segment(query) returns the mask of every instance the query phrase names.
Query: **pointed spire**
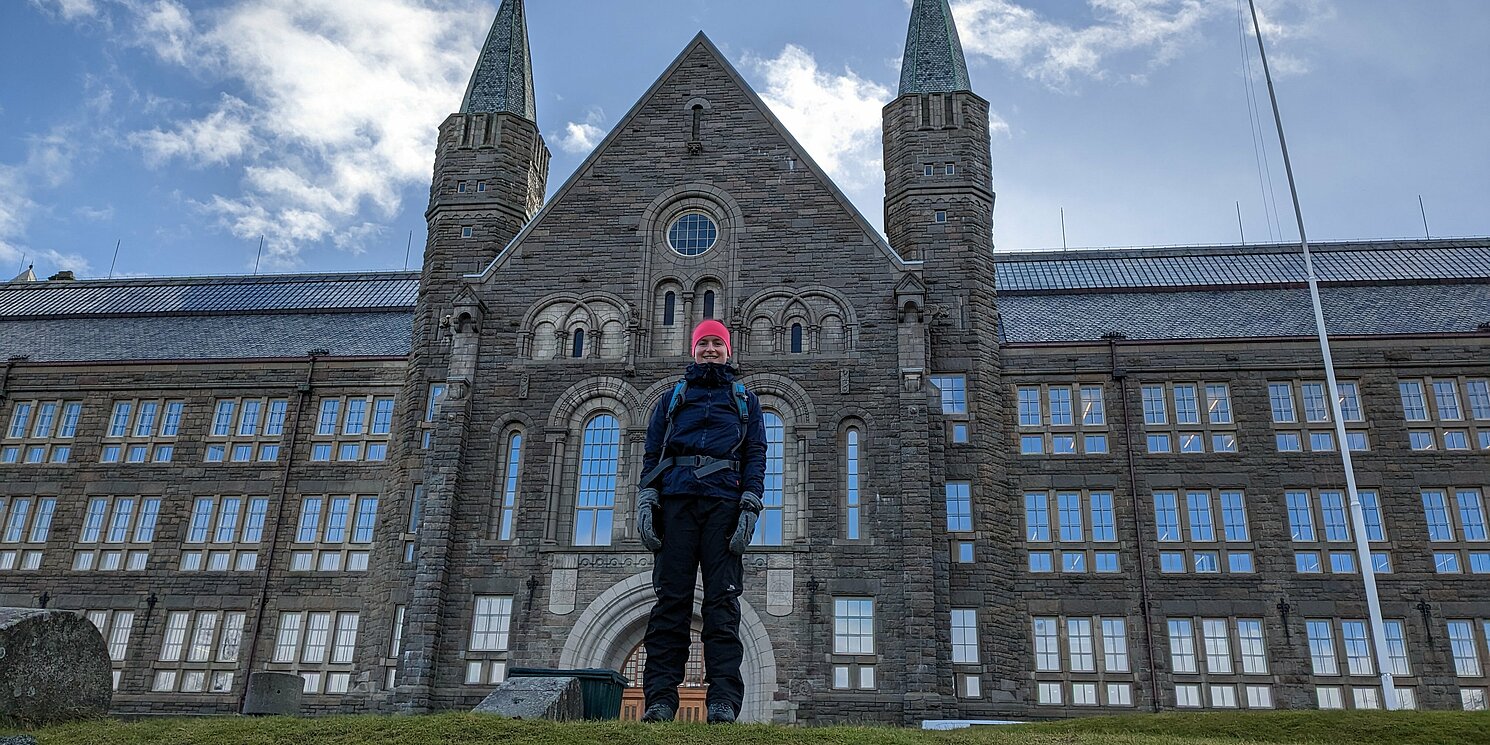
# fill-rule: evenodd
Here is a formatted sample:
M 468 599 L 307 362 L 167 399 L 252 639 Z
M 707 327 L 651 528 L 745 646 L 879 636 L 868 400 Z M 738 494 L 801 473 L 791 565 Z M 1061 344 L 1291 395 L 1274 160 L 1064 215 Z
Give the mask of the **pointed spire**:
M 484 45 L 470 81 L 459 113 L 511 113 L 536 122 L 536 112 L 531 61 L 523 0 L 503 0 Z
M 942 93 L 971 90 L 966 62 L 955 23 L 947 0 L 914 0 L 903 60 L 898 94 Z
M 38 281 L 37 275 L 34 272 L 34 265 L 28 267 L 25 271 L 18 275 L 10 281 L 11 283 L 32 282 Z

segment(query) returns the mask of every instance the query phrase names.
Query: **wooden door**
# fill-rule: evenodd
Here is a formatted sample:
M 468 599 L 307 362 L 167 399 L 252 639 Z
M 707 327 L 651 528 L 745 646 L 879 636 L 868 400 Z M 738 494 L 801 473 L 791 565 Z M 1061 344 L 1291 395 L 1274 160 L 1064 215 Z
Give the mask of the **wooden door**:
M 707 687 L 704 681 L 704 671 L 702 655 L 702 645 L 697 629 L 690 634 L 690 653 L 685 668 L 684 682 L 678 687 L 679 701 L 678 721 L 704 722 L 707 716 L 706 707 Z M 630 721 L 638 721 L 645 709 L 644 695 L 641 685 L 646 659 L 645 645 L 641 643 L 628 656 L 621 672 L 630 680 L 630 686 L 624 691 L 620 719 Z

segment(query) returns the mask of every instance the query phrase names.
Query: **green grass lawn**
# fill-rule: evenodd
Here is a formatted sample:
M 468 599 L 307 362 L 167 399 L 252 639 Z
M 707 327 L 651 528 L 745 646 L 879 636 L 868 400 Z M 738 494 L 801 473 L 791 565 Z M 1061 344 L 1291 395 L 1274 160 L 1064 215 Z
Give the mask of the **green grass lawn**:
M 510 720 L 474 714 L 331 717 L 316 719 L 212 717 L 131 721 L 104 720 L 46 728 L 32 733 L 42 745 L 158 744 L 207 745 L 286 743 L 309 745 L 430 745 L 450 743 L 487 743 L 507 745 L 816 745 L 1039 745 L 1193 745 L 1279 743 L 1450 745 L 1456 743 L 1490 743 L 1490 714 L 1453 712 L 1270 712 L 1138 715 L 936 732 L 880 727 L 797 728 L 756 725 L 714 726 L 691 724 L 645 725 L 615 722 L 566 724 Z

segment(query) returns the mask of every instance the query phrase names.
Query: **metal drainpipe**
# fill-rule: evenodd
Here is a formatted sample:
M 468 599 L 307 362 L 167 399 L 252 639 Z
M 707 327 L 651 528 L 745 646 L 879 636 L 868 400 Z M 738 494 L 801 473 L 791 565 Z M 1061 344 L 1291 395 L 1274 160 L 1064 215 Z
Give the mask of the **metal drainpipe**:
M 1125 336 L 1118 333 L 1110 333 L 1102 337 L 1108 342 L 1110 359 L 1110 376 L 1120 386 L 1121 402 L 1120 410 L 1125 441 L 1125 450 L 1133 525 L 1137 540 L 1136 545 L 1138 575 L 1140 583 L 1141 605 L 1146 645 L 1149 661 L 1149 679 L 1151 694 L 1151 707 L 1156 713 L 1162 710 L 1157 674 L 1154 637 L 1150 606 L 1150 593 L 1147 575 L 1147 558 L 1144 551 L 1144 529 L 1141 517 L 1142 512 L 1137 490 L 1134 436 L 1128 411 L 1129 391 L 1126 371 L 1119 368 L 1117 361 L 1117 345 Z
M 243 685 L 239 695 L 238 706 L 240 714 L 246 702 L 249 675 L 253 672 L 258 643 L 265 613 L 271 577 L 284 519 L 288 488 L 295 457 L 296 446 L 310 395 L 317 358 L 330 353 L 322 348 L 308 352 L 307 374 L 304 382 L 297 386 L 298 396 L 295 415 L 286 449 L 285 464 L 281 475 L 275 524 L 271 535 L 269 549 L 265 560 L 263 580 L 260 590 L 252 633 L 249 640 Z

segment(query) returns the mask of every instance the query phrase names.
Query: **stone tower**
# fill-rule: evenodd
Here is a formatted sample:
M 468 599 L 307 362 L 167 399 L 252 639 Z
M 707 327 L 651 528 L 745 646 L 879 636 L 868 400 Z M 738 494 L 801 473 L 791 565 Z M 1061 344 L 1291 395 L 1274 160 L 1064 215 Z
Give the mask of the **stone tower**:
M 389 599 L 407 606 L 398 699 L 404 711 L 426 711 L 431 703 L 435 660 L 440 647 L 450 548 L 458 527 L 453 524 L 467 448 L 467 424 L 486 307 L 462 278 L 487 266 L 543 205 L 550 155 L 537 126 L 533 79 L 523 0 L 503 0 L 476 64 L 459 112 L 449 116 L 440 126 L 427 219 L 428 235 L 415 318 L 412 352 L 399 414 L 406 437 L 396 446 L 391 489 L 405 500 L 404 509 L 383 520 L 393 531 L 410 534 L 403 555 L 385 557 L 400 569 Z
M 969 485 L 973 528 L 955 541 L 972 541 L 977 563 L 952 563 L 949 550 L 937 550 L 929 558 L 934 569 L 935 619 L 948 617 L 950 596 L 977 603 L 990 617 L 983 623 L 980 642 L 990 649 L 1017 649 L 1024 645 L 1021 618 L 1007 600 L 1018 570 L 1017 559 L 1009 550 L 1019 539 L 1013 521 L 1004 518 L 1014 514 L 1002 424 L 1005 419 L 992 237 L 993 205 L 988 102 L 972 91 L 965 58 L 947 0 L 916 0 L 912 8 L 897 98 L 883 109 L 884 164 L 886 171 L 885 230 L 891 246 L 909 261 L 922 262 L 927 376 L 962 376 L 966 386 L 965 411 L 930 416 L 926 443 L 933 514 L 946 511 L 942 491 L 955 483 Z M 945 640 L 928 640 L 927 658 L 934 660 L 937 681 L 953 680 Z M 959 444 L 957 458 L 946 457 L 953 423 L 944 416 L 966 417 L 968 444 Z M 1014 684 L 1001 680 L 990 692 L 995 699 Z M 927 715 L 935 714 L 936 699 L 927 695 Z M 977 457 L 962 457 L 970 446 Z

